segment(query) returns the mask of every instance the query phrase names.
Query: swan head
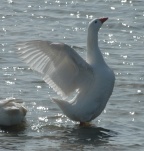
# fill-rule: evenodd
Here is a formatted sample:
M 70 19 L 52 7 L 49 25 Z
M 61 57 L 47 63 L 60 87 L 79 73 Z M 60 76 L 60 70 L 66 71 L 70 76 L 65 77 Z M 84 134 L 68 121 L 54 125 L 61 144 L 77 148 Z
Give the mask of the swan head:
M 91 34 L 93 34 L 99 31 L 99 30 L 102 25 L 108 18 L 101 18 L 99 19 L 93 19 L 89 24 L 88 28 L 88 32 Z
M 93 19 L 89 24 L 88 29 L 87 44 L 87 50 L 90 50 L 88 51 L 93 50 L 98 50 L 98 32 L 102 25 L 108 18 L 101 18 L 99 19 Z M 95 55 L 90 53 L 90 56 L 94 56 L 92 55 L 96 56 Z M 89 60 L 93 60 L 91 59 L 86 59 Z

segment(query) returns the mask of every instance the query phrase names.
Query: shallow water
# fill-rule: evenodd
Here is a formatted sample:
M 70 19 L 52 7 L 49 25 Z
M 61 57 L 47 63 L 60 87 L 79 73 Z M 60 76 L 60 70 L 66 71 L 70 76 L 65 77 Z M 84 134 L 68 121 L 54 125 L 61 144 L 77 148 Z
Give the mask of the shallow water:
M 25 123 L 19 126 L 13 127 L 1 127 L 0 132 L 0 150 L 20 150 L 24 151 L 29 150 L 39 151 L 52 150 L 87 150 L 111 151 L 113 150 L 140 151 L 144 150 L 144 116 L 143 112 L 144 108 L 144 60 L 144 52 L 143 48 L 144 44 L 144 34 L 143 25 L 144 19 L 143 0 L 101 0 L 96 1 L 92 0 L 80 0 L 74 1 L 58 0 L 54 1 L 22 0 L 20 1 L 14 0 L 1 1 L 0 10 L 0 34 L 1 38 L 0 45 L 0 99 L 4 98 L 13 97 L 23 99 L 28 110 Z M 49 98 L 56 95 L 41 78 L 38 74 L 33 71 L 16 56 L 14 46 L 16 42 L 21 41 L 37 39 L 42 39 L 59 42 L 63 42 L 74 46 L 81 55 L 85 58 L 87 27 L 88 23 L 92 18 L 109 17 L 109 20 L 105 22 L 99 33 L 99 45 L 107 63 L 114 70 L 116 77 L 116 81 L 114 91 L 103 113 L 92 122 L 92 126 L 88 127 L 79 127 L 76 122 L 71 121 L 63 115 L 61 111 Z

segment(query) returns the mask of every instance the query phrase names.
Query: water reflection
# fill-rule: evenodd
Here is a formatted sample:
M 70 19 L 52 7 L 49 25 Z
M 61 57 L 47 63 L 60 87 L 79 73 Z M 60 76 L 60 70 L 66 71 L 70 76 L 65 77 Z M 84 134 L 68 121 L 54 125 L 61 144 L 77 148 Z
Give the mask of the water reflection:
M 75 126 L 73 129 L 69 130 L 64 132 L 65 136 L 69 139 L 67 139 L 67 143 L 71 143 L 84 144 L 84 145 L 86 144 L 90 144 L 98 146 L 104 144 L 105 144 L 109 142 L 109 138 L 112 137 L 116 136 L 117 134 L 117 133 L 108 129 L 104 129 L 106 128 L 92 126 L 86 127 Z
M 54 124 L 49 124 L 51 125 L 45 125 L 41 126 L 40 131 L 39 131 L 42 135 L 39 137 L 35 137 L 36 141 L 38 139 L 42 140 L 38 142 L 40 143 L 40 144 L 45 142 L 46 140 L 46 143 L 53 142 L 57 141 L 56 142 L 58 143 L 53 146 L 57 147 L 62 150 L 85 150 L 89 149 L 90 150 L 94 147 L 98 147 L 98 148 L 102 146 L 105 147 L 109 146 L 114 139 L 118 134 L 117 132 L 107 129 L 101 127 L 91 126 L 81 127 L 78 125 L 68 125 L 62 124 L 59 126 L 58 126 Z
M 56 126 L 54 123 L 49 125 L 41 125 L 40 130 L 39 132 L 29 129 L 28 123 L 26 123 L 26 121 L 20 125 L 16 126 L 8 127 L 0 127 L 1 134 L 2 132 L 3 134 L 3 138 L 7 139 L 8 137 L 10 141 L 8 141 L 6 146 L 11 149 L 17 149 L 21 148 L 21 145 L 26 147 L 27 145 L 31 145 L 35 146 L 36 145 L 45 146 L 48 150 L 52 143 L 54 148 L 59 148 L 63 150 L 76 150 L 81 149 L 79 150 L 87 149 L 84 147 L 90 147 L 89 149 L 93 148 L 94 147 L 106 146 L 106 148 L 108 144 L 108 147 L 113 137 L 116 137 L 118 133 L 111 130 L 100 127 L 97 127 L 93 125 L 82 127 L 78 125 L 66 125 Z M 4 143 L 1 143 L 1 145 L 4 149 Z M 26 134 L 29 130 L 29 136 Z M 15 144 L 17 142 L 20 144 Z M 54 144 L 56 142 L 58 144 Z M 28 140 L 30 139 L 31 141 Z
M 26 121 L 25 121 L 19 125 L 11 126 L 0 126 L 0 136 L 1 134 L 0 141 L 0 150 L 22 150 L 20 149 L 25 147 L 26 140 L 27 142 L 25 135 L 24 135 L 27 125 Z
M 11 126 L 0 126 L 0 133 L 5 133 L 11 135 L 17 135 L 21 133 L 25 133 L 23 132 L 25 131 L 27 127 L 27 123 L 26 120 L 21 123 L 22 124 Z

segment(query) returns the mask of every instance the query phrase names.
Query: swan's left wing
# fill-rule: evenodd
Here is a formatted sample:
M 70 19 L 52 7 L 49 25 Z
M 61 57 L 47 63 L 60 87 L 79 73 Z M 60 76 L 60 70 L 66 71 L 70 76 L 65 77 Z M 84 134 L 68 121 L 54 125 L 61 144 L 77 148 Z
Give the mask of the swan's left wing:
M 56 92 L 62 96 L 67 96 L 71 93 L 75 91 L 77 89 L 81 89 L 85 87 L 89 87 L 89 85 L 93 80 L 93 71 L 90 65 L 73 49 L 69 46 L 65 44 L 61 43 L 53 43 L 49 41 L 33 40 L 35 41 L 24 42 L 17 44 L 17 52 L 20 58 L 29 65 L 33 69 L 37 71 L 42 74 L 44 81 L 49 84 L 49 86 L 53 88 Z

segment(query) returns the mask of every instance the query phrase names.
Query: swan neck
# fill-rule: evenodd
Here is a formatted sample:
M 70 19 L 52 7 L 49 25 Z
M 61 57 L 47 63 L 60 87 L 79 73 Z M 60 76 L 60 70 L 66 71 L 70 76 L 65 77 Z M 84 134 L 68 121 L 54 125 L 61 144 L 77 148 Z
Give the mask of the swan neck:
M 91 35 L 88 31 L 87 44 L 88 51 L 89 50 L 93 50 L 97 48 L 98 48 L 98 33 L 94 33 L 97 34 L 93 36 L 93 32 Z
M 95 36 L 94 34 L 89 32 L 88 34 L 87 41 L 87 62 L 92 65 L 92 64 L 103 63 L 104 61 L 103 57 L 98 45 L 98 33 L 95 33 Z

